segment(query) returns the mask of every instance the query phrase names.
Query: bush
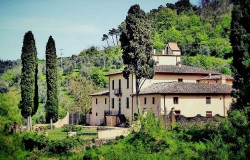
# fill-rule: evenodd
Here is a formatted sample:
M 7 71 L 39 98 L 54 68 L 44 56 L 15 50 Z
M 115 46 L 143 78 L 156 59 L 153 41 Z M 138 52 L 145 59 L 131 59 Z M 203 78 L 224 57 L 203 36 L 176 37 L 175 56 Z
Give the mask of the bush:
M 20 160 L 25 158 L 28 153 L 24 150 L 24 146 L 21 139 L 18 134 L 4 135 L 1 132 L 0 134 L 0 159 L 20 159 Z
M 49 141 L 45 135 L 39 135 L 35 133 L 23 133 L 21 136 L 26 150 L 32 151 L 35 147 L 36 148 L 40 150 L 46 147 Z
M 68 126 L 64 126 L 61 131 L 64 132 L 68 132 L 73 131 L 74 132 L 78 132 L 82 130 L 82 126 L 66 125 Z
M 56 140 L 50 141 L 49 145 L 48 143 L 48 147 L 47 149 L 49 152 L 57 154 L 66 153 L 70 152 L 71 148 L 72 149 L 78 144 L 79 140 L 78 138 L 70 137 L 67 138 L 63 140 Z

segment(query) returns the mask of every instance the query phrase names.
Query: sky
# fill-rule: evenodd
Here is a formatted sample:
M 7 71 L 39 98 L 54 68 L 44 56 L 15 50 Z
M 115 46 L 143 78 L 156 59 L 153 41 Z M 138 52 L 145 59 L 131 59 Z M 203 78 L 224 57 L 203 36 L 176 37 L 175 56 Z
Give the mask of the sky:
M 32 31 L 34 35 L 38 54 L 38 58 L 43 59 L 45 58 L 45 50 L 46 44 L 50 35 L 53 37 L 56 43 L 57 55 L 59 58 L 62 49 L 63 56 L 66 57 L 79 54 L 83 50 L 88 48 L 93 45 L 100 47 L 107 44 L 101 40 L 104 33 L 108 33 L 109 29 L 116 28 L 126 17 L 128 9 L 135 4 L 139 4 L 141 8 L 146 12 L 148 12 L 152 9 L 158 8 L 161 5 L 165 6 L 166 3 L 174 3 L 178 0 L 37 0 L 33 1 L 27 0 L 0 0 L 0 59 L 7 60 L 13 60 L 20 59 L 24 33 L 28 31 Z M 197 5 L 198 0 L 190 0 L 191 3 Z

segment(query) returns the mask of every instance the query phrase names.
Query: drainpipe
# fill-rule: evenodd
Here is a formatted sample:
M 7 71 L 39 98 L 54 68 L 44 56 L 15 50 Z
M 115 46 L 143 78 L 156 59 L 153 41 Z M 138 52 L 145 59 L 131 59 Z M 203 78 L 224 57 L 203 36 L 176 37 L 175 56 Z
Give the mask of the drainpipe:
M 225 109 L 226 111 L 225 106 L 225 93 L 223 96 L 223 103 L 224 113 L 224 118 L 225 116 L 225 111 L 226 113 Z

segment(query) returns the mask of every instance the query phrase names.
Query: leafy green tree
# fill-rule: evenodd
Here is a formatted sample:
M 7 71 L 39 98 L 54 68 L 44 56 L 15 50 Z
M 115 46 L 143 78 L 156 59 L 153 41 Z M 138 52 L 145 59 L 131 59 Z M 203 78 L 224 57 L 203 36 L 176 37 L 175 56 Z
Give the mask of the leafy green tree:
M 232 13 L 231 34 L 230 39 L 233 49 L 233 64 L 232 62 L 233 69 L 233 73 L 235 80 L 233 86 L 236 90 L 233 92 L 233 96 L 237 99 L 236 100 L 234 107 L 240 109 L 242 109 L 248 105 L 250 105 L 250 101 L 249 97 L 250 93 L 250 78 L 249 80 L 250 74 L 250 26 L 250 2 L 249 0 L 243 1 L 244 0 L 238 1 L 234 0 L 234 7 Z M 250 119 L 250 115 L 249 113 L 249 117 Z M 250 114 L 250 109 L 249 112 Z
M 35 44 L 35 40 L 32 32 L 28 31 L 24 36 L 22 51 L 21 57 L 22 63 L 21 84 L 21 98 L 22 98 L 20 102 L 19 107 L 21 109 L 21 113 L 24 118 L 27 118 L 27 124 L 29 130 L 32 125 L 32 121 L 31 116 L 35 114 L 37 110 L 38 106 L 38 95 L 37 76 L 38 70 L 37 57 L 37 53 Z
M 154 66 L 155 62 L 152 58 L 152 45 L 149 20 L 145 12 L 141 10 L 139 5 L 132 5 L 128 11 L 128 14 L 125 21 L 126 27 L 125 31 L 121 35 L 120 39 L 121 45 L 123 52 L 123 61 L 126 67 L 124 68 L 123 75 L 127 80 L 130 74 L 135 74 L 136 86 L 136 102 L 137 106 L 138 114 L 140 114 L 139 103 L 139 95 L 140 89 L 144 82 L 145 82 L 146 78 L 149 79 L 153 78 L 154 74 Z
M 81 112 L 84 116 L 85 117 L 87 112 L 88 112 L 91 107 L 91 96 L 90 98 L 89 94 L 95 92 L 94 85 L 91 80 L 87 80 L 86 78 L 80 77 L 82 78 L 77 78 L 70 80 L 69 89 L 71 93 L 72 93 L 75 100 L 76 107 L 77 105 L 78 107 L 78 111 L 82 111 Z
M 57 73 L 57 59 L 55 43 L 54 39 L 50 36 L 47 43 L 46 48 L 46 73 L 47 91 L 46 112 L 46 121 L 51 123 L 52 125 L 52 121 L 55 122 L 58 120 L 58 100 Z
M 93 67 L 90 74 L 90 77 L 96 85 L 101 87 L 106 88 L 108 83 L 108 79 L 107 78 L 104 74 L 104 72 L 100 69 L 96 67 Z

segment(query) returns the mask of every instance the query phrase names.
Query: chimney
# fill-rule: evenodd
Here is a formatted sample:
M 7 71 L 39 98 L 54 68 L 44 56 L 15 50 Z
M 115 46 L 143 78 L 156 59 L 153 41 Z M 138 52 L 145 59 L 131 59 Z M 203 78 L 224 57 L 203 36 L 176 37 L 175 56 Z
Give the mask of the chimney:
M 175 64 L 179 67 L 183 66 L 182 65 L 180 61 L 179 61 Z
M 153 49 L 153 55 L 155 55 L 156 51 L 156 49 Z

